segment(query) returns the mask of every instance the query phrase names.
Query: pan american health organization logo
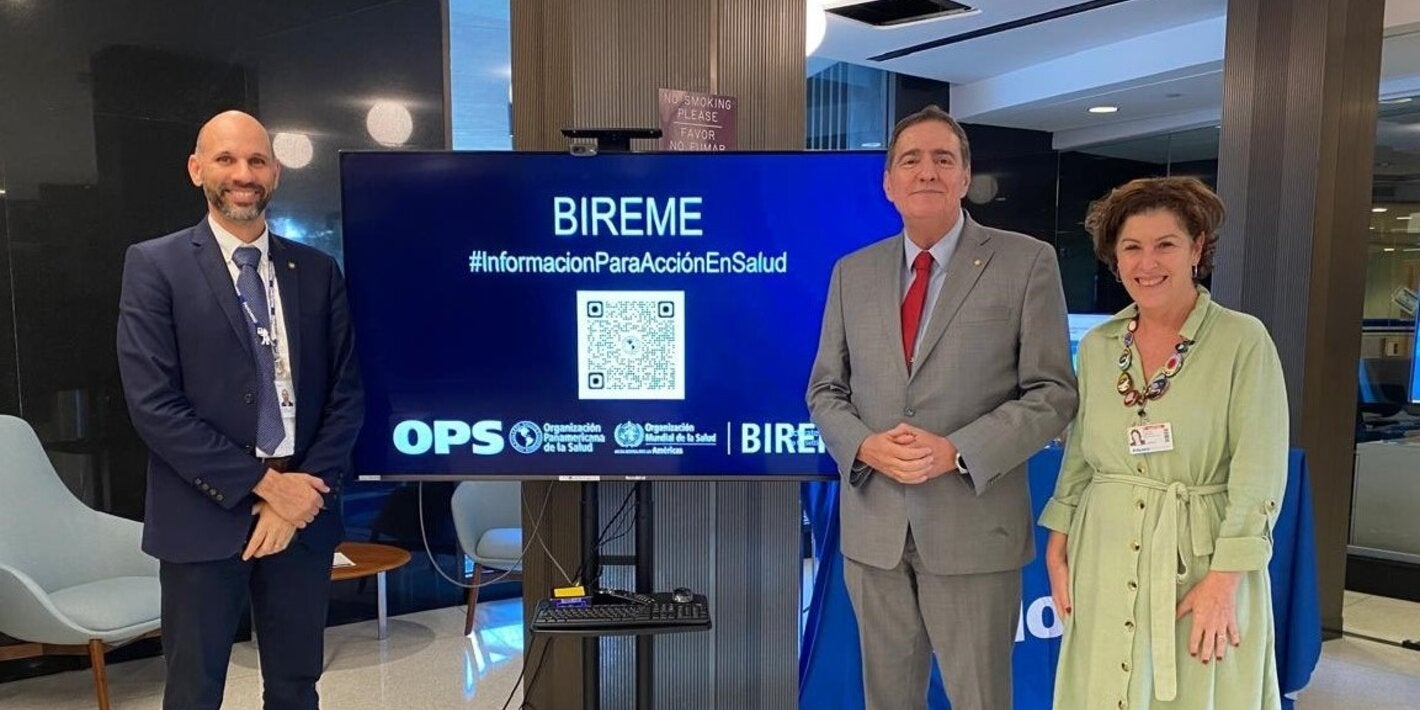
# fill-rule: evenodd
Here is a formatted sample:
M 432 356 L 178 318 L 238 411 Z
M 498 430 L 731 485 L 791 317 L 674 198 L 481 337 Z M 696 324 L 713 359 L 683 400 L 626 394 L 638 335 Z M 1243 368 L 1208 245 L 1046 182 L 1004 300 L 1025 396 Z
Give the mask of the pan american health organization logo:
M 640 424 L 630 421 L 626 421 L 616 426 L 614 430 L 614 437 L 617 444 L 624 448 L 635 448 L 640 446 L 644 441 L 644 429 Z
M 479 456 L 496 456 L 504 453 L 508 447 L 521 454 L 550 453 L 590 454 L 606 443 L 608 438 L 601 424 L 590 422 L 536 422 L 532 420 L 519 420 L 505 428 L 503 419 L 492 419 L 473 422 L 451 419 L 437 419 L 430 421 L 411 419 L 400 421 L 392 431 L 392 443 L 397 451 L 407 456 L 472 454 Z
M 523 420 L 513 424 L 509 431 L 509 444 L 518 452 L 524 454 L 530 454 L 538 451 L 541 447 L 543 440 L 543 434 L 541 428 L 531 421 Z

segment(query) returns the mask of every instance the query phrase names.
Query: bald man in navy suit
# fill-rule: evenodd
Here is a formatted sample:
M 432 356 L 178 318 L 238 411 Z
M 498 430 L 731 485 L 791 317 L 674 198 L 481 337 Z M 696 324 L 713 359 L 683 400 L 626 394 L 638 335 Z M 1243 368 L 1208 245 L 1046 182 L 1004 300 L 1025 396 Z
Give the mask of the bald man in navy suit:
M 161 562 L 163 641 L 167 672 L 164 709 L 220 708 L 230 655 L 241 614 L 250 605 L 259 638 L 265 709 L 317 708 L 332 554 L 344 533 L 338 497 L 363 415 L 363 400 L 343 279 L 335 261 L 324 253 L 269 233 L 264 211 L 279 182 L 280 169 L 264 126 L 244 112 L 220 113 L 202 127 L 187 167 L 190 179 L 205 194 L 209 213 L 193 227 L 129 247 L 124 267 L 117 338 L 120 371 L 133 424 L 150 449 L 143 547 Z

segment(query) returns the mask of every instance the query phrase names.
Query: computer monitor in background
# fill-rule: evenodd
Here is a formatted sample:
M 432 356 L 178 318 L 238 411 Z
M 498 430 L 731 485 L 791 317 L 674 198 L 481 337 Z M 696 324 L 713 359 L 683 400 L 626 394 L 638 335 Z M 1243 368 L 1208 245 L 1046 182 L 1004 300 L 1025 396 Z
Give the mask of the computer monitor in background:
M 1358 360 L 1358 404 L 1361 412 L 1390 416 L 1399 412 L 1407 402 L 1407 393 L 1412 363 L 1410 359 L 1397 357 L 1363 357 Z
M 1068 323 L 1070 343 L 1070 350 L 1072 363 L 1078 373 L 1078 353 L 1080 342 L 1088 331 L 1112 317 L 1108 314 L 1085 314 L 1069 313 L 1068 318 Z

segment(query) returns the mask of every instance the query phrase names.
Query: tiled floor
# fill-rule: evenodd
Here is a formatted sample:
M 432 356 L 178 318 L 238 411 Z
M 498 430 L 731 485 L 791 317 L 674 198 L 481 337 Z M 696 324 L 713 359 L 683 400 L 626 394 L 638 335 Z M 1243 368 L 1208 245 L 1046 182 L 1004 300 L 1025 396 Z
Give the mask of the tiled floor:
M 462 636 L 464 613 L 462 607 L 427 611 L 390 619 L 388 640 L 377 641 L 374 621 L 329 628 L 327 633 L 326 670 L 319 686 L 323 707 L 344 710 L 399 710 L 456 708 L 501 709 L 521 672 L 522 616 L 518 599 L 479 604 L 477 629 L 472 637 Z M 0 685 L 0 708 L 7 710 L 93 710 L 92 675 L 85 671 L 60 674 Z M 160 657 L 109 666 L 111 698 L 116 710 L 155 710 L 160 708 L 163 671 Z M 250 643 L 237 643 L 228 674 L 225 707 L 237 710 L 261 708 L 256 648 Z M 508 707 L 517 707 L 522 694 L 518 692 Z
M 1298 695 L 1296 710 L 1414 710 L 1420 706 L 1420 653 L 1390 645 L 1347 637 L 1323 644 L 1323 656 L 1309 686 Z M 1420 616 L 1420 604 L 1410 614 Z
M 327 669 L 320 686 L 324 707 L 339 710 L 433 710 L 452 709 L 499 710 L 514 690 L 521 664 L 521 610 L 517 599 L 479 604 L 477 629 L 473 637 L 462 637 L 463 612 L 460 607 L 429 611 L 392 618 L 388 641 L 377 641 L 373 621 L 330 628 L 327 638 Z M 1420 708 L 1420 653 L 1385 643 L 1350 637 L 1326 643 L 1311 684 L 1298 697 L 1297 710 L 1395 710 Z M 7 710 L 89 710 L 94 707 L 90 674 L 85 670 L 0 685 L 0 708 Z M 1345 615 L 1348 632 L 1394 641 L 1420 638 L 1420 604 L 1347 593 Z M 162 659 L 146 659 L 110 666 L 111 693 L 117 710 L 154 710 L 160 707 Z M 256 650 L 250 643 L 236 644 L 228 679 L 226 708 L 244 710 L 260 708 Z M 517 707 L 522 696 L 517 692 L 508 707 Z
M 1347 591 L 1345 595 L 1343 615 L 1346 631 L 1352 634 L 1395 642 L 1411 639 L 1420 641 L 1420 605 L 1410 602 L 1382 597 L 1368 596 Z M 1416 653 L 1418 662 L 1420 662 L 1420 653 Z M 1420 707 L 1420 699 L 1415 704 Z

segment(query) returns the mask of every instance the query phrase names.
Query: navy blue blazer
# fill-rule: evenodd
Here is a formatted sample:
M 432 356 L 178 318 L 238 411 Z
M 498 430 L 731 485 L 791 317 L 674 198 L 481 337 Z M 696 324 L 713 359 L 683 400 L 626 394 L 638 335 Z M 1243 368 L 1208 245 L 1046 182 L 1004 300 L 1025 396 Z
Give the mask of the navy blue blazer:
M 143 550 L 156 558 L 176 563 L 226 559 L 243 551 L 252 523 L 251 508 L 258 499 L 251 491 L 267 470 L 255 456 L 257 386 L 272 386 L 258 380 L 253 341 L 216 239 L 206 218 L 193 227 L 129 247 L 125 260 L 117 333 L 120 372 L 132 422 L 150 450 Z M 334 548 L 344 534 L 338 497 L 363 417 L 363 398 L 343 277 L 334 259 L 319 250 L 271 235 L 269 251 L 280 293 L 297 398 L 294 453 L 290 469 L 320 476 L 331 488 L 323 511 L 297 537 L 309 545 Z

